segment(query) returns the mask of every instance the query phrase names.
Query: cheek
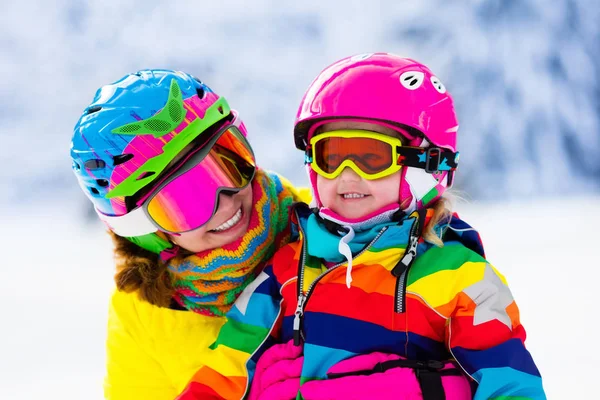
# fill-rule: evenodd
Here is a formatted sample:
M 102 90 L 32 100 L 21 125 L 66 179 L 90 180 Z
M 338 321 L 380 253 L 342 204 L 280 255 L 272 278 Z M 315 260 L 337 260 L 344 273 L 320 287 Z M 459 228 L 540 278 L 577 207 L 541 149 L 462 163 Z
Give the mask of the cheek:
M 317 174 L 317 190 L 319 194 L 319 197 L 324 207 L 328 207 L 335 198 L 336 194 L 336 188 L 333 180 L 328 179 L 321 176 Z
M 196 252 L 203 250 L 205 243 L 205 233 L 206 229 L 202 227 L 193 231 L 182 233 L 179 235 L 169 235 L 172 242 L 189 251 Z
M 381 202 L 386 204 L 398 203 L 400 195 L 400 184 L 401 176 L 400 171 L 390 176 L 375 181 L 371 181 L 371 189 L 372 193 L 376 195 L 381 201 Z
M 239 193 L 239 194 L 243 196 L 241 202 L 244 209 L 246 211 L 252 208 L 253 202 L 253 195 L 252 188 L 253 187 L 249 186 Z

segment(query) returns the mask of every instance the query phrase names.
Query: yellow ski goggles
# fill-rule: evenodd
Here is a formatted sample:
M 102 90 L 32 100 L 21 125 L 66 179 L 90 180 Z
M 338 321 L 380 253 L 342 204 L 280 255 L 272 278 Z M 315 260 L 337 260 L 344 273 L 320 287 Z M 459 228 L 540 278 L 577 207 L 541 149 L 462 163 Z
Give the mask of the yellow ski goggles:
M 373 180 L 385 177 L 401 170 L 402 166 L 399 162 L 399 149 L 402 145 L 401 139 L 374 132 L 358 130 L 338 130 L 315 135 L 310 141 L 312 160 L 309 160 L 312 169 L 317 173 L 325 178 L 332 179 L 340 175 L 345 167 L 349 167 L 363 178 Z

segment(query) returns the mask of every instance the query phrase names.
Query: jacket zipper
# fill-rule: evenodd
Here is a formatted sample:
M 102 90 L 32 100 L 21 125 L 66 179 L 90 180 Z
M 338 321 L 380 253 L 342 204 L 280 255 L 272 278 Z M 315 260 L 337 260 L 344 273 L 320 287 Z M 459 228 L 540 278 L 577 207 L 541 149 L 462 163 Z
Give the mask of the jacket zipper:
M 395 313 L 405 313 L 405 307 L 406 285 L 408 271 L 413 262 L 416 257 L 418 242 L 418 236 L 415 234 L 418 229 L 419 220 L 417 219 L 412 226 L 410 232 L 409 242 L 404 254 L 395 268 L 394 266 L 393 273 L 399 266 L 403 267 L 403 270 L 397 280 L 395 306 Z
M 302 320 L 306 304 L 315 286 L 321 278 L 330 272 L 342 266 L 345 262 L 338 263 L 320 274 L 310 285 L 305 295 L 302 291 L 304 276 L 304 264 L 306 257 L 306 236 L 302 230 L 301 224 L 299 222 L 299 229 L 302 231 L 304 238 L 302 246 L 302 256 L 300 260 L 298 272 L 298 283 L 297 292 L 299 293 L 298 298 L 298 304 L 295 311 L 295 315 L 293 323 L 293 335 L 294 345 L 299 346 L 301 343 L 301 339 L 304 340 L 304 336 L 302 330 Z M 352 258 L 357 258 L 371 247 L 371 245 L 388 229 L 385 226 L 368 245 L 355 256 Z

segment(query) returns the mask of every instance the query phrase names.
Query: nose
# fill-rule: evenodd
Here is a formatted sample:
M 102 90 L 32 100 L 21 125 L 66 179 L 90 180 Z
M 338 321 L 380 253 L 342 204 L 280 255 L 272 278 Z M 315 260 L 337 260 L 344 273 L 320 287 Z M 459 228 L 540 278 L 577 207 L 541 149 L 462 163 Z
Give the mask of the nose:
M 349 167 L 345 167 L 342 171 L 340 175 L 340 180 L 345 181 L 350 181 L 352 182 L 359 181 L 361 178 L 353 169 Z
M 227 210 L 234 206 L 234 201 L 235 203 L 234 197 L 236 193 L 235 193 L 228 191 L 224 191 L 219 194 L 218 200 L 218 204 L 217 209 L 220 210 Z

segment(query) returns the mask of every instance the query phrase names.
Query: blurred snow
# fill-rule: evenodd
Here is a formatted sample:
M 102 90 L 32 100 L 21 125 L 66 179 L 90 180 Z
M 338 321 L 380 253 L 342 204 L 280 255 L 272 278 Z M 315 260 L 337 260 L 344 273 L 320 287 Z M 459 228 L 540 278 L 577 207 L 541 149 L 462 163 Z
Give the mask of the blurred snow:
M 0 240 L 6 250 L 0 288 L 0 313 L 2 320 L 0 335 L 0 399 L 101 399 L 104 368 L 104 346 L 108 299 L 112 286 L 113 267 L 110 244 L 99 223 L 81 224 L 73 222 L 68 211 L 57 204 L 52 213 L 40 214 L 0 215 L 3 225 Z M 521 319 L 528 333 L 527 344 L 542 374 L 549 399 L 587 399 L 597 392 L 596 384 L 600 351 L 591 322 L 596 314 L 598 271 L 595 230 L 600 224 L 600 197 L 580 197 L 558 200 L 460 204 L 457 208 L 462 217 L 480 231 L 488 258 L 506 277 L 521 311 Z
M 453 94 L 459 114 L 461 163 L 455 185 L 480 202 L 461 207 L 463 216 L 481 231 L 490 261 L 506 275 L 522 311 L 522 320 L 528 331 L 528 344 L 541 370 L 550 399 L 587 398 L 594 392 L 600 354 L 590 322 L 595 315 L 597 265 L 595 229 L 600 223 L 600 47 L 600 2 L 593 0 L 525 0 L 409 1 L 387 0 L 365 2 L 352 0 L 286 2 L 271 0 L 214 2 L 146 0 L 108 0 L 102 1 L 3 2 L 0 17 L 0 176 L 0 242 L 5 250 L 0 295 L 2 322 L 0 334 L 0 399 L 101 399 L 107 302 L 112 285 L 113 267 L 108 239 L 90 212 L 90 206 L 70 172 L 69 145 L 72 127 L 98 87 L 144 67 L 182 69 L 201 78 L 239 110 L 249 130 L 260 164 L 283 174 L 297 184 L 306 185 L 301 153 L 294 149 L 291 131 L 296 110 L 305 88 L 323 67 L 346 55 L 385 50 L 417 59 L 429 65 Z
M 0 15 L 0 123 L 0 161 L 0 206 L 16 199 L 34 204 L 47 197 L 84 199 L 69 171 L 68 150 L 72 127 L 98 87 L 142 68 L 162 67 L 186 70 L 201 78 L 239 110 L 248 127 L 260 164 L 288 176 L 294 183 L 305 183 L 301 153 L 294 149 L 291 132 L 295 113 L 304 90 L 320 70 L 341 57 L 361 52 L 387 51 L 414 58 L 430 65 L 455 97 L 461 126 L 460 135 L 461 166 L 456 185 L 478 199 L 516 199 L 527 196 L 599 192 L 600 183 L 600 72 L 600 3 L 596 0 L 556 0 L 550 8 L 546 0 L 471 0 L 460 2 L 425 0 L 417 2 L 386 0 L 365 2 L 353 0 L 287 2 L 273 0 L 213 2 L 142 0 L 107 0 L 99 3 L 69 0 L 8 2 Z

